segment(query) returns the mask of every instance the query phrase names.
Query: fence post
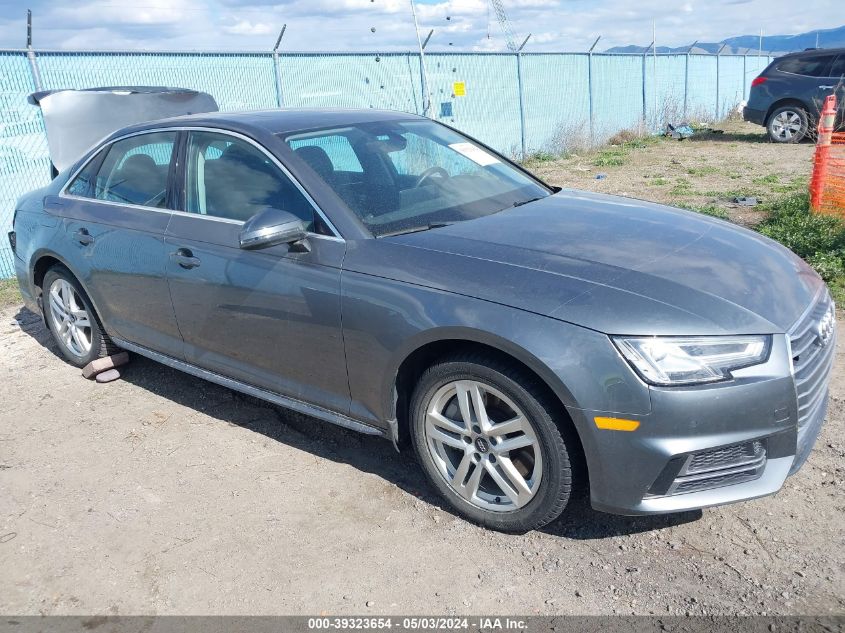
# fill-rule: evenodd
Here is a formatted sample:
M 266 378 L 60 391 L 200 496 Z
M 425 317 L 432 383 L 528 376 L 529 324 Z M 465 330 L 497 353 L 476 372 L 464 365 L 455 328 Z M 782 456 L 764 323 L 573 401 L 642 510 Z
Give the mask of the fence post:
M 683 116 L 686 121 L 688 114 L 688 104 L 689 82 L 690 53 L 691 46 L 687 51 L 686 55 L 685 64 L 684 91 L 684 97 Z
M 286 30 L 287 25 L 284 24 L 275 43 L 272 53 L 272 59 L 274 70 L 274 75 L 276 94 L 276 102 L 278 108 L 282 108 L 284 103 L 283 96 L 281 76 L 279 63 L 280 61 L 278 50 Z
M 743 100 L 747 100 L 748 96 L 748 86 L 749 82 L 747 80 L 747 49 L 743 56 Z
M 716 61 L 716 96 L 715 119 L 716 121 L 720 120 L 720 56 L 717 52 Z
M 516 55 L 517 67 L 518 99 L 519 104 L 520 124 L 521 150 L 522 161 L 526 159 L 526 128 L 525 119 L 524 96 L 522 73 L 522 55 L 521 51 L 517 51 Z
M 37 92 L 38 91 L 42 90 L 42 83 L 35 52 L 30 45 L 27 49 L 27 56 L 34 86 Z
M 642 55 L 642 90 L 643 112 L 643 125 L 648 129 L 647 102 L 647 79 L 646 75 L 647 65 L 646 61 L 648 48 Z
M 274 51 L 272 55 L 272 60 L 274 68 L 274 73 L 276 93 L 276 100 L 278 109 L 284 106 L 282 81 L 279 64 L 280 64 L 280 56 L 277 51 Z
M 595 145 L 594 114 L 594 93 L 593 70 L 593 54 L 591 49 L 588 54 L 588 89 L 589 111 L 589 118 L 590 140 L 591 145 Z

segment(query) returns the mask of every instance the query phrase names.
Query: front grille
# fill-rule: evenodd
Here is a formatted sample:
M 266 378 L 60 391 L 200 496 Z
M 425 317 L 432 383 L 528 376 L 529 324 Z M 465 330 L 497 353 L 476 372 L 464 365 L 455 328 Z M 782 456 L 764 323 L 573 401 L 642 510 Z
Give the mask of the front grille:
M 821 297 L 793 327 L 789 332 L 798 408 L 798 425 L 796 455 L 789 473 L 794 474 L 807 459 L 818 436 L 826 413 L 828 397 L 828 384 L 835 356 L 836 333 L 835 328 L 835 307 L 828 292 L 824 291 Z M 832 320 L 832 328 L 828 340 L 824 341 L 821 331 L 823 321 L 826 317 Z
M 820 299 L 793 327 L 789 334 L 793 359 L 794 377 L 798 402 L 798 425 L 799 431 L 815 418 L 823 407 L 827 395 L 829 379 L 835 355 L 835 326 L 829 340 L 823 342 L 819 330 L 820 324 L 827 314 L 835 310 L 829 292 L 825 291 Z
M 694 474 L 732 467 L 740 466 L 757 461 L 765 452 L 762 442 L 756 441 L 747 443 L 735 445 L 694 454 L 683 474 Z

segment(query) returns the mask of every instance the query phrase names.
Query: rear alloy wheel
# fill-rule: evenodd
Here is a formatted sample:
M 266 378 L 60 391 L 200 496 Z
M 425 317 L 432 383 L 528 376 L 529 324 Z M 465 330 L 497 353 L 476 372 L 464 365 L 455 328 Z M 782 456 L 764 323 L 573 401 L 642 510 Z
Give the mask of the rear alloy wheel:
M 43 308 L 48 326 L 64 357 L 75 366 L 82 367 L 96 359 L 117 351 L 102 329 L 87 296 L 75 278 L 65 267 L 56 265 L 47 272 L 43 281 Z
M 535 383 L 509 368 L 474 358 L 458 358 L 434 366 L 424 373 L 415 392 L 412 404 L 413 439 L 417 455 L 428 477 L 452 508 L 469 520 L 494 529 L 511 532 L 523 532 L 540 527 L 556 518 L 568 502 L 571 483 L 571 470 L 567 450 L 549 405 Z
M 767 124 L 767 128 L 769 137 L 773 142 L 780 143 L 798 143 L 807 135 L 809 128 L 809 121 L 807 113 L 802 108 L 795 106 L 787 106 L 776 109 L 771 115 Z

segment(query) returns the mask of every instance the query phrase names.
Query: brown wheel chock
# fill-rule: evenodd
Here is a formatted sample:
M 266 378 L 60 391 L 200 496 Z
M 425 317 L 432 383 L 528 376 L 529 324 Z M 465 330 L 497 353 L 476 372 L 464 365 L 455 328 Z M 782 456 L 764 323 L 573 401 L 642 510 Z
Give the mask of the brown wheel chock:
M 87 379 L 95 379 L 99 382 L 108 382 L 118 379 L 120 375 L 116 368 L 129 363 L 129 356 L 127 352 L 121 352 L 116 354 L 97 359 L 86 365 L 82 370 L 83 377 Z

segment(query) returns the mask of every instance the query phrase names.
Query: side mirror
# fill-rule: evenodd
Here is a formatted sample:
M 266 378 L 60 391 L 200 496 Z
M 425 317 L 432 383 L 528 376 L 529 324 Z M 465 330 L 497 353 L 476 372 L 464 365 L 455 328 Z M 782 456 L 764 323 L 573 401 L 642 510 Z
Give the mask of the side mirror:
M 245 222 L 239 236 L 240 249 L 260 249 L 282 244 L 291 244 L 305 239 L 307 235 L 307 229 L 305 224 L 300 218 L 284 210 L 268 207 L 261 211 Z

